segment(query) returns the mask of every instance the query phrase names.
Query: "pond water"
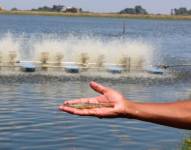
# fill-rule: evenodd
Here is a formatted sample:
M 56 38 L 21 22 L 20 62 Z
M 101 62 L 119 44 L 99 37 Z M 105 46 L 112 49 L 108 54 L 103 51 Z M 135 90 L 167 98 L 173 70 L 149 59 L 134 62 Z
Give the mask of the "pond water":
M 135 150 L 139 149 L 146 150 L 150 149 L 163 150 L 168 150 L 181 149 L 185 139 L 190 136 L 189 131 L 177 129 L 140 121 L 128 119 L 100 119 L 88 117 L 79 117 L 58 111 L 58 105 L 69 99 L 73 99 L 83 97 L 90 97 L 98 95 L 88 87 L 89 80 L 78 81 L 74 80 L 66 81 L 56 81 L 47 79 L 42 82 L 33 81 L 24 83 L 20 80 L 15 82 L 9 80 L 0 82 L 0 91 L 1 95 L 0 102 L 0 149 L 74 149 L 78 150 L 99 149 L 129 149 Z M 12 16 L 0 15 L 0 50 L 4 48 L 18 50 L 24 59 L 28 58 L 32 59 L 35 51 L 43 49 L 64 47 L 69 50 L 80 49 L 84 48 L 95 51 L 100 48 L 113 49 L 123 49 L 129 44 L 131 48 L 149 50 L 150 53 L 146 55 L 152 64 L 187 64 L 191 62 L 191 21 L 185 21 L 144 20 L 136 19 L 122 19 L 75 17 L 56 17 L 34 16 Z M 150 82 L 150 80 L 142 82 L 128 81 L 124 82 L 103 81 L 99 80 L 100 83 L 120 91 L 127 97 L 132 100 L 148 102 L 164 102 L 190 98 L 191 94 L 191 80 L 189 77 L 183 80 L 174 80 L 171 82 Z M 121 36 L 124 21 L 126 24 L 126 33 Z M 114 53 L 109 56 L 114 59 Z M 68 59 L 71 56 L 67 55 Z

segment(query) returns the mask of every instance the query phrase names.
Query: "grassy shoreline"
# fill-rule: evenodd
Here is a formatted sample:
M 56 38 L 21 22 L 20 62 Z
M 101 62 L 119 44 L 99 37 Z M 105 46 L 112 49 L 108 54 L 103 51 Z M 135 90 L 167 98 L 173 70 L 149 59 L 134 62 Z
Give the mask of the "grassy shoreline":
M 80 17 L 96 17 L 113 18 L 119 18 L 136 19 L 150 19 L 167 20 L 191 20 L 191 16 L 180 16 L 162 15 L 151 15 L 153 14 L 145 15 L 140 15 L 126 14 L 108 13 L 95 13 L 91 12 L 77 13 L 68 13 L 56 12 L 52 12 L 34 11 L 7 11 L 3 10 L 5 11 L 0 11 L 0 14 L 7 15 L 24 15 L 41 16 L 57 16 Z

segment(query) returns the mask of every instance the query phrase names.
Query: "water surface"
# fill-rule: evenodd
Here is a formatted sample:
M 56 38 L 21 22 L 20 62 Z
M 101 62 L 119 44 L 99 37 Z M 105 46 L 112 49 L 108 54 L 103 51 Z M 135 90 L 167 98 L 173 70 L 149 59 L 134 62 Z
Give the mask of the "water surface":
M 97 94 L 88 87 L 88 81 L 66 81 L 62 82 L 45 80 L 47 81 L 41 83 L 31 82 L 0 82 L 0 91 L 1 95 L 0 102 L 0 149 L 74 149 L 78 150 L 101 149 L 130 149 L 135 150 L 139 149 L 146 150 L 150 149 L 167 150 L 181 149 L 184 139 L 190 135 L 189 131 L 181 130 L 145 122 L 127 119 L 102 119 L 87 117 L 79 117 L 58 111 L 57 107 L 66 100 L 75 98 L 96 96 Z M 85 37 L 91 41 L 98 39 L 102 41 L 118 40 L 121 36 L 123 21 L 127 23 L 126 34 L 122 36 L 131 40 L 142 41 L 155 47 L 153 58 L 156 62 L 174 64 L 191 62 L 191 21 L 168 21 L 158 20 L 122 19 L 70 17 L 14 16 L 0 15 L 0 36 L 2 41 L 7 33 L 11 34 L 13 40 L 23 37 L 26 42 L 22 43 L 21 51 L 33 51 L 35 38 L 46 42 L 46 37 L 50 36 L 58 41 L 67 37 L 80 37 L 78 39 Z M 188 99 L 191 94 L 191 79 L 186 79 L 167 83 L 134 82 L 128 81 L 124 84 L 119 82 L 100 82 L 107 86 L 110 86 L 120 91 L 127 97 L 132 100 L 151 102 L 173 101 L 179 99 Z M 96 46 L 92 45 L 91 49 Z

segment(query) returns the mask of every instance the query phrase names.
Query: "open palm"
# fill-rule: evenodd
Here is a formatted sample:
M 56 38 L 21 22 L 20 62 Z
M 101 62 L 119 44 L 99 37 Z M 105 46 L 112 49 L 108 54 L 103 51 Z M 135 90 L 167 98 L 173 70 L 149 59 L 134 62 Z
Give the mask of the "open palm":
M 126 111 L 128 103 L 128 102 L 123 96 L 123 95 L 116 91 L 107 87 L 105 87 L 95 82 L 91 82 L 89 86 L 97 92 L 101 94 L 101 95 L 96 97 L 90 98 L 84 98 L 75 100 L 65 101 L 64 104 L 59 107 L 60 110 L 63 111 L 73 114 L 77 115 L 86 116 L 93 116 L 101 118 L 105 117 L 110 118 L 117 117 L 121 116 L 121 117 L 126 115 Z M 79 109 L 67 106 L 69 104 L 80 104 L 82 103 L 86 103 L 103 104 L 111 106 L 109 107 L 104 107 L 88 109 Z

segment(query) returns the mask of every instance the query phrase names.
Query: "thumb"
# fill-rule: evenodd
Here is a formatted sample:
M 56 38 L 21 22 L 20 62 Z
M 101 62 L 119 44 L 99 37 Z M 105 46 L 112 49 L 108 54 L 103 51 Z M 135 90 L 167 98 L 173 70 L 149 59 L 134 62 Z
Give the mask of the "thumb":
M 108 88 L 103 86 L 103 85 L 97 83 L 92 81 L 91 83 L 90 81 L 90 87 L 97 92 L 101 94 L 103 94 L 108 91 Z

